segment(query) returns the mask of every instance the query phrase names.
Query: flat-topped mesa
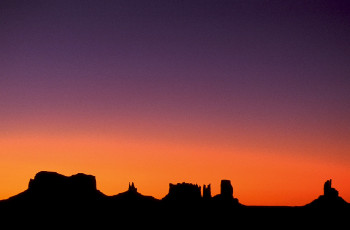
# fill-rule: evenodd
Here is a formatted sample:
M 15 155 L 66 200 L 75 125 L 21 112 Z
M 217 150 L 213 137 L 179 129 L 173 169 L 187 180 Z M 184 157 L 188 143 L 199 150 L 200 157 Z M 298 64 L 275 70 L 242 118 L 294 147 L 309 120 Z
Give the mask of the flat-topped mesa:
M 196 185 L 188 183 L 183 182 L 183 183 L 174 184 L 170 183 L 169 186 L 169 193 L 163 198 L 164 200 L 179 201 L 197 201 L 201 199 L 201 187 L 196 184 Z
M 96 184 L 96 180 L 94 176 L 81 173 L 76 174 L 69 177 L 53 172 L 42 171 L 37 173 L 34 179 L 30 179 L 28 190 L 33 195 L 40 197 L 59 197 L 64 198 L 71 197 L 75 197 L 79 199 L 94 196 L 97 194 Z

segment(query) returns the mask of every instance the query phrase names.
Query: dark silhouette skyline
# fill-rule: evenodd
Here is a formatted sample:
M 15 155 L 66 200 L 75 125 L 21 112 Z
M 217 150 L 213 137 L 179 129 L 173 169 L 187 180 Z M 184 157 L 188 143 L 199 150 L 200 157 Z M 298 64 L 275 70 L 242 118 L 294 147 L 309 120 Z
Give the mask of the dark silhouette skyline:
M 234 190 L 230 180 L 221 180 L 221 189 L 220 194 L 211 196 L 211 184 L 201 186 L 185 182 L 174 184 L 169 183 L 169 192 L 164 198 L 160 199 L 140 194 L 133 181 L 129 183 L 128 190 L 112 196 L 107 196 L 97 189 L 95 176 L 80 173 L 70 176 L 65 176 L 55 172 L 42 171 L 36 174 L 34 178 L 29 181 L 28 189 L 8 199 L 0 201 L 0 218 L 3 218 L 3 223 L 10 221 L 13 226 L 52 226 L 72 227 L 76 225 L 80 227 L 91 227 L 95 226 L 99 228 L 118 226 L 129 224 L 134 228 L 156 227 L 162 229 L 169 224 L 183 228 L 215 226 L 216 227 L 233 225 L 257 227 L 269 226 L 289 223 L 292 226 L 319 226 L 326 223 L 343 223 L 350 213 L 350 205 L 340 197 L 338 192 L 331 184 L 331 180 L 326 181 L 324 185 L 324 194 L 305 206 L 248 206 L 240 203 L 234 195 Z M 326 219 L 321 223 L 319 219 Z
M 82 203 L 87 201 L 110 200 L 118 201 L 127 200 L 147 200 L 171 202 L 198 202 L 211 200 L 220 203 L 231 203 L 235 206 L 247 206 L 240 203 L 233 193 L 233 187 L 230 180 L 225 179 L 221 180 L 220 193 L 212 196 L 211 191 L 211 184 L 201 186 L 194 184 L 184 182 L 175 184 L 169 183 L 169 191 L 167 195 L 161 199 L 157 199 L 151 196 L 145 196 L 138 192 L 134 182 L 129 182 L 128 190 L 115 195 L 109 196 L 98 190 L 96 186 L 96 176 L 80 173 L 70 176 L 65 176 L 56 172 L 41 171 L 36 174 L 34 178 L 29 180 L 28 189 L 7 199 L 0 201 L 0 203 L 19 203 L 23 201 L 27 202 L 36 201 L 50 202 L 55 201 L 58 203 L 65 202 Z M 335 206 L 340 207 L 349 205 L 344 199 L 339 196 L 339 192 L 332 186 L 332 178 L 324 183 L 324 194 L 305 206 L 309 207 L 314 206 L 320 207 L 327 206 Z

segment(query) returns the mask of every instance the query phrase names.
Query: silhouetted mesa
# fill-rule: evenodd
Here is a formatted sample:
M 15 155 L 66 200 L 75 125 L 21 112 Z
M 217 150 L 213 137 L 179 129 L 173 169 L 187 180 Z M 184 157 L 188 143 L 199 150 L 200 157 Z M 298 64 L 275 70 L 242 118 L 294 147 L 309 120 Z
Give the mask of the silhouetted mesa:
M 58 193 L 61 195 L 67 195 L 69 194 L 82 196 L 83 195 L 90 195 L 95 193 L 97 189 L 96 188 L 96 182 L 95 177 L 91 175 L 87 175 L 80 173 L 67 177 L 54 172 L 39 172 L 34 179 L 30 179 L 28 189 L 33 192 L 50 194 Z
M 201 187 L 196 184 L 196 185 L 188 183 L 179 183 L 175 185 L 170 183 L 169 186 L 169 193 L 162 200 L 169 201 L 186 202 L 197 201 L 201 200 Z
M 80 173 L 70 176 L 71 177 L 64 176 L 55 172 L 51 172 L 41 171 L 35 175 L 34 179 L 30 179 L 29 184 L 27 190 L 21 193 L 16 196 L 9 198 L 15 200 L 24 200 L 29 202 L 32 201 L 38 204 L 46 205 L 54 202 L 58 204 L 71 203 L 88 202 L 95 201 L 99 198 L 104 196 L 101 192 L 96 189 L 96 181 L 94 176 Z
M 341 197 L 339 196 L 339 192 L 334 188 L 332 188 L 332 179 L 328 180 L 324 183 L 324 195 L 319 196 L 319 198 L 318 198 L 307 205 L 305 205 L 309 207 L 326 208 L 343 208 L 348 207 L 349 209 L 349 204 Z

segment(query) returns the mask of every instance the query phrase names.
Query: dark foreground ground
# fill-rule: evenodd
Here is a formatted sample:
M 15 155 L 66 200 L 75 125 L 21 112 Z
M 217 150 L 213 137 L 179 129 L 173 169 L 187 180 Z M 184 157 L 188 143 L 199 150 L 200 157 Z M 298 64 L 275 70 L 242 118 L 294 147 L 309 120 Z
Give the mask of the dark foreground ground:
M 2 223 L 10 224 L 12 230 L 20 227 L 33 228 L 39 227 L 49 229 L 60 227 L 66 229 L 81 228 L 116 229 L 126 229 L 125 226 L 132 229 L 172 229 L 175 227 L 181 229 L 197 229 L 209 227 L 215 229 L 220 229 L 225 228 L 229 229 L 256 228 L 270 227 L 283 229 L 288 228 L 306 229 L 329 228 L 336 229 L 339 227 L 346 230 L 349 226 L 350 220 L 350 209 L 346 208 L 328 209 L 330 208 L 286 207 L 253 207 L 249 206 L 233 207 L 227 207 L 219 205 L 197 204 L 190 205 L 176 204 L 165 204 L 160 202 L 151 206 L 145 206 L 133 204 L 114 206 L 108 204 L 102 205 L 93 205 L 81 204 L 77 206 L 63 205 L 54 206 L 48 205 L 13 205 L 9 206 L 5 204 L 0 205 L 0 219 Z

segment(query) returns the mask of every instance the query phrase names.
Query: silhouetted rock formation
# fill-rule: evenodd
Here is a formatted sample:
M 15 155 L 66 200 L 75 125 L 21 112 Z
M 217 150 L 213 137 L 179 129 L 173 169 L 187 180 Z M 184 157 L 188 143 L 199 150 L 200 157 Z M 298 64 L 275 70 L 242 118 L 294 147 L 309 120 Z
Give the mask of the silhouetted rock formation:
M 129 182 L 129 187 L 127 191 L 118 194 L 113 196 L 108 197 L 107 202 L 111 202 L 114 205 L 123 205 L 121 206 L 130 205 L 151 205 L 158 201 L 158 200 L 151 196 L 145 196 L 139 193 L 133 182 L 130 184 Z
M 232 206 L 232 205 L 236 206 L 240 205 L 238 199 L 233 197 L 233 188 L 230 180 L 221 180 L 221 193 L 213 197 L 213 200 L 221 205 L 223 205 Z
M 207 226 L 207 221 L 212 221 L 216 226 L 221 223 L 223 227 L 241 220 L 241 223 L 249 223 L 253 220 L 258 224 L 268 221 L 275 223 L 276 220 L 286 223 L 294 223 L 299 220 L 298 226 L 306 221 L 314 223 L 321 219 L 330 220 L 338 220 L 343 214 L 350 215 L 350 205 L 340 197 L 338 191 L 332 188 L 332 181 L 328 180 L 324 185 L 324 194 L 308 205 L 297 207 L 270 207 L 244 206 L 233 196 L 233 188 L 229 180 L 221 180 L 221 194 L 211 197 L 211 184 L 203 186 L 203 198 L 201 194 L 201 187 L 196 184 L 183 183 L 169 184 L 169 192 L 161 201 L 149 196 L 145 196 L 139 193 L 133 182 L 129 183 L 128 190 L 113 196 L 107 196 L 97 190 L 95 177 L 81 173 L 67 177 L 54 172 L 39 172 L 29 183 L 28 189 L 21 193 L 6 200 L 0 202 L 0 217 L 5 220 L 12 216 L 15 220 L 25 218 L 39 222 L 47 221 L 51 224 L 62 223 L 68 224 L 72 221 L 81 225 L 82 223 L 89 227 L 91 222 L 95 222 L 99 226 L 103 223 L 116 227 L 131 222 L 139 223 L 143 229 L 145 223 L 151 224 L 158 223 L 163 229 L 166 224 L 181 221 L 186 222 L 191 221 L 196 224 L 201 223 Z
M 348 207 L 349 209 L 349 204 L 342 198 L 339 196 L 339 192 L 334 188 L 332 188 L 332 179 L 328 180 L 324 183 L 324 195 L 318 196 L 320 197 L 313 201 L 309 204 L 305 206 L 309 207 L 326 208 L 341 208 Z
M 137 193 L 137 188 L 135 187 L 134 182 L 132 182 L 131 186 L 129 182 L 129 187 L 128 191 L 132 193 Z
M 328 180 L 327 180 L 324 185 L 324 196 L 327 197 L 337 197 L 340 195 L 338 195 L 339 193 L 336 189 L 331 187 L 332 179 Z
M 44 171 L 36 174 L 35 178 L 30 180 L 28 188 L 30 192 L 41 196 L 44 195 L 50 195 L 64 197 L 69 196 L 73 196 L 79 199 L 83 197 L 88 197 L 96 195 L 96 181 L 94 176 L 90 175 L 86 175 L 81 173 L 67 177 L 54 172 L 44 172 Z
M 209 184 L 210 185 L 205 186 L 207 185 L 203 185 L 203 199 L 208 200 L 210 200 L 212 198 L 211 193 L 211 185 Z
M 221 183 L 221 196 L 229 198 L 232 198 L 233 196 L 233 188 L 231 184 L 231 181 L 229 180 L 222 180 Z
M 80 173 L 69 177 L 64 176 L 55 172 L 51 172 L 41 171 L 35 175 L 34 179 L 30 179 L 29 184 L 27 190 L 21 193 L 16 196 L 10 198 L 10 200 L 14 200 L 31 201 L 35 202 L 41 205 L 45 205 L 54 203 L 62 205 L 66 203 L 76 203 L 96 201 L 99 197 L 100 198 L 104 196 L 101 192 L 96 189 L 96 181 L 94 176 Z
M 169 186 L 169 192 L 163 199 L 163 200 L 168 201 L 187 202 L 197 201 L 201 200 L 201 187 L 196 184 L 196 185 L 188 183 L 179 183 L 175 185 L 170 183 Z

